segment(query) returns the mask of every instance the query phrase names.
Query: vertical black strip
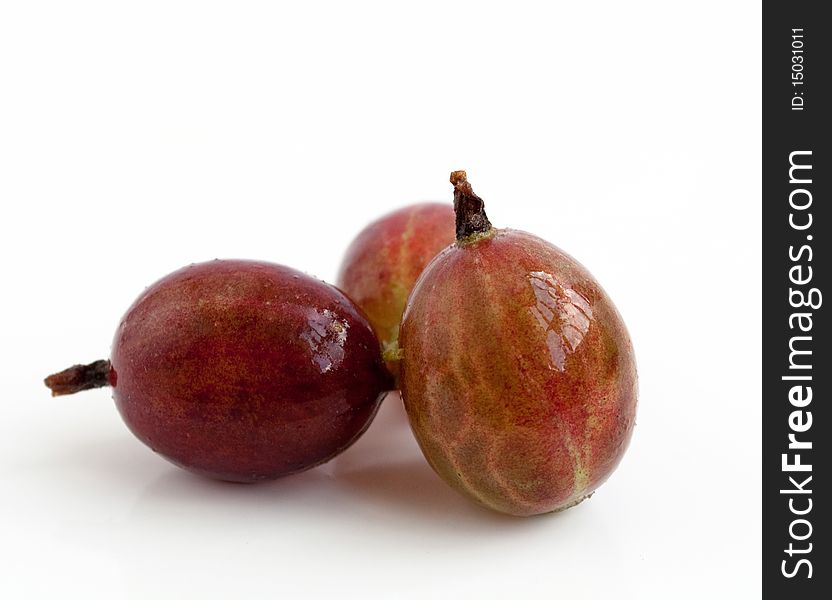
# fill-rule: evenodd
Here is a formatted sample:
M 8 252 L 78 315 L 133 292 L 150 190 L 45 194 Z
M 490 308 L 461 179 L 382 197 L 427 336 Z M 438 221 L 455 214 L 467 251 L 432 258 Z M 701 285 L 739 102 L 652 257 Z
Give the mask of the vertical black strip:
M 829 529 L 832 441 L 832 412 L 829 311 L 832 298 L 829 282 L 829 250 L 832 161 L 829 151 L 830 130 L 828 112 L 832 110 L 830 94 L 832 23 L 820 13 L 826 3 L 775 0 L 763 2 L 763 545 L 762 568 L 764 598 L 809 599 L 832 597 L 832 536 Z

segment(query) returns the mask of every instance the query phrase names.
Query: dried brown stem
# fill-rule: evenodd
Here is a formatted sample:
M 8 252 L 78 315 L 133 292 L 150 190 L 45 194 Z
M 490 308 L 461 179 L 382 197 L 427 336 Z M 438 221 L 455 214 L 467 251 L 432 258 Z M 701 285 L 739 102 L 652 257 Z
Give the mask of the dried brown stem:
M 67 395 L 86 390 L 111 385 L 111 365 L 109 360 L 99 360 L 87 365 L 75 365 L 55 374 L 51 375 L 44 380 L 45 385 L 51 390 L 53 396 Z
M 454 207 L 456 218 L 456 235 L 457 241 L 463 241 L 473 235 L 486 233 L 492 230 L 492 226 L 485 212 L 483 200 L 473 192 L 471 185 L 467 180 L 466 171 L 453 171 L 450 176 L 450 181 L 454 186 Z

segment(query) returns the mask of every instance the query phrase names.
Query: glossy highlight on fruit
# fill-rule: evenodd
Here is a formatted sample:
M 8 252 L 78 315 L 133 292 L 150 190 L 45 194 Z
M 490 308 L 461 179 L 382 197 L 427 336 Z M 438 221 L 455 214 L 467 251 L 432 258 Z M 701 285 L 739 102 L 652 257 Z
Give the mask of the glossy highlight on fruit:
M 454 241 L 454 211 L 450 204 L 420 203 L 401 208 L 375 221 L 362 230 L 348 248 L 337 279 L 337 284 L 367 315 L 385 349 L 394 349 L 398 337 L 401 317 L 410 291 L 424 268 L 439 252 Z M 388 366 L 395 375 L 398 371 L 398 361 L 388 361 Z
M 409 299 L 403 317 L 399 343 L 402 349 L 401 390 L 412 428 L 428 461 L 442 478 L 464 494 L 490 508 L 513 515 L 524 516 L 565 509 L 586 498 L 609 477 L 623 456 L 634 428 L 637 397 L 636 365 L 629 335 L 614 304 L 590 273 L 571 256 L 540 238 L 520 231 L 493 229 L 485 214 L 482 200 L 473 193 L 463 171 L 452 174 L 457 216 L 457 243 L 443 251 L 421 275 Z
M 168 275 L 145 290 L 124 315 L 115 335 L 110 360 L 70 368 L 45 380 L 54 396 L 111 384 L 117 407 L 130 430 L 152 449 L 179 466 L 198 473 L 229 481 L 252 481 L 279 477 L 321 464 L 345 449 L 368 427 L 391 380 L 382 365 L 378 340 L 365 317 L 342 292 L 330 285 L 289 268 L 270 263 L 238 260 L 218 260 L 189 266 Z

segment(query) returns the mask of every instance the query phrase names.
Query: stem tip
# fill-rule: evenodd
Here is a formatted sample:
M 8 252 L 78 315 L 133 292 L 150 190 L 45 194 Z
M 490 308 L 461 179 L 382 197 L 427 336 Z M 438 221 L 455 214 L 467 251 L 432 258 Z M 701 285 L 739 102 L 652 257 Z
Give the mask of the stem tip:
M 68 395 L 85 390 L 111 385 L 111 364 L 109 360 L 99 360 L 87 365 L 75 365 L 57 373 L 48 376 L 44 381 L 45 385 L 52 391 L 52 396 Z
M 466 172 L 461 170 L 451 172 L 450 181 L 454 186 L 454 207 L 456 218 L 456 238 L 459 243 L 470 239 L 474 235 L 487 233 L 493 228 L 485 212 L 483 200 L 473 192 L 471 185 L 468 181 Z

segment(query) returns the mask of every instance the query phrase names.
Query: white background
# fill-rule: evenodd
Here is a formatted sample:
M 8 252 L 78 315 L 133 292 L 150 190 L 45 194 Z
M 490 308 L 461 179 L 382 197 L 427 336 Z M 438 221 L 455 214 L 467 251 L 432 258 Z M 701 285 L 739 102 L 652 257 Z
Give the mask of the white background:
M 760 8 L 755 2 L 636 2 L 488 3 L 244 2 L 31 2 L 0 3 L 0 209 L 2 414 L 0 422 L 0 598 L 603 598 L 745 598 L 760 593 L 760 64 Z M 449 171 L 465 168 L 495 224 L 534 232 L 572 253 L 596 275 L 616 302 L 632 333 L 640 370 L 639 423 L 623 465 L 590 501 L 559 515 L 517 520 L 481 510 L 446 487 L 423 462 L 394 397 L 360 443 L 329 464 L 301 475 L 251 487 L 218 483 L 180 471 L 146 450 L 123 426 L 106 389 L 53 400 L 41 383 L 43 376 L 70 364 L 105 357 L 119 317 L 145 285 L 187 263 L 220 257 L 260 258 L 285 263 L 331 281 L 348 242 L 366 223 L 393 208 L 422 199 L 451 200 Z

